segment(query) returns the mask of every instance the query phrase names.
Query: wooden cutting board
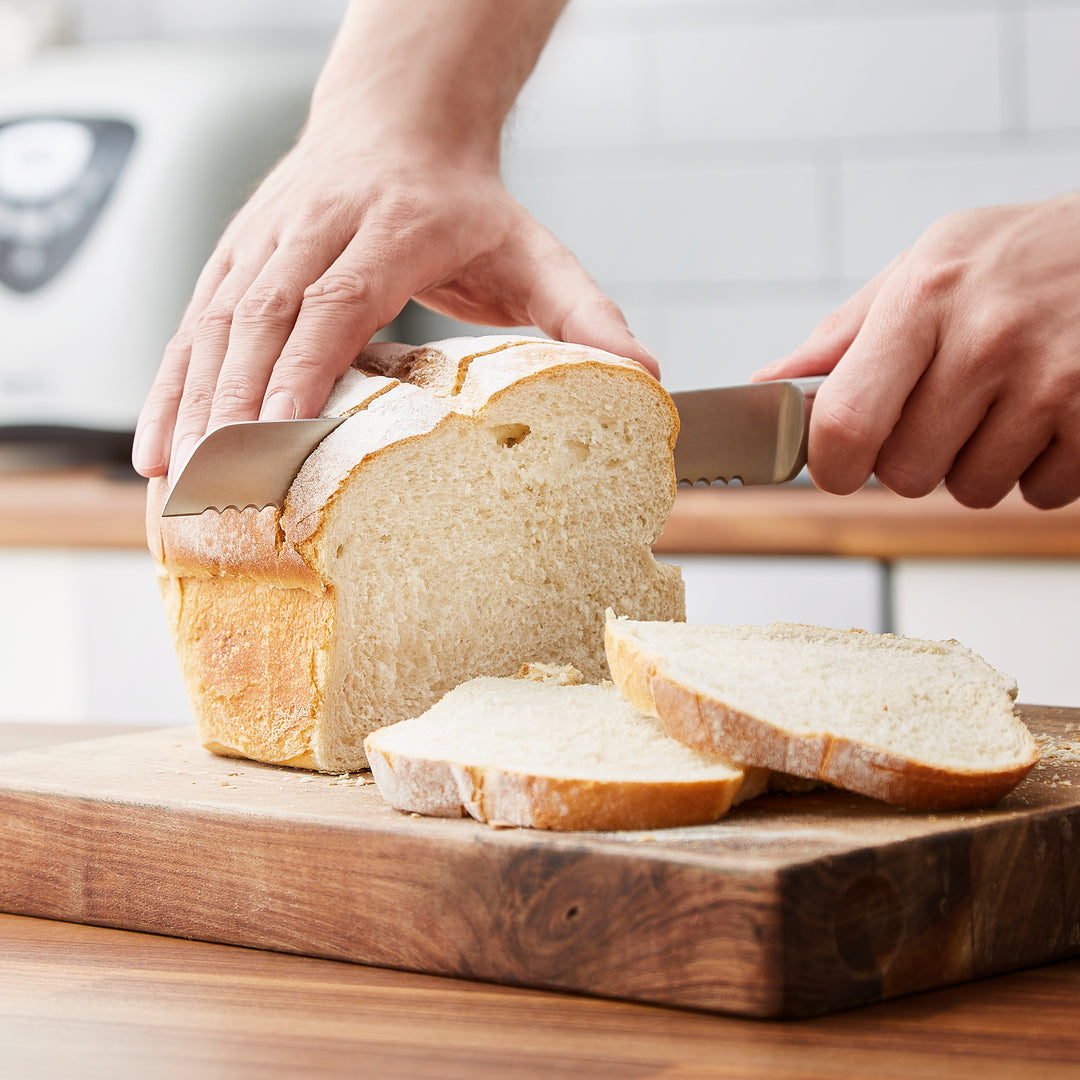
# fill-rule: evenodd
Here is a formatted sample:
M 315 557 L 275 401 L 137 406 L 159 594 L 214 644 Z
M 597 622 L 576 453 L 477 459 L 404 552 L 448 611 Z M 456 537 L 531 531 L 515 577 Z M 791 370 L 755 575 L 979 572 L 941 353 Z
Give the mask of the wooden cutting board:
M 468 978 L 765 1017 L 808 1016 L 1080 953 L 1080 709 L 1023 708 L 1044 749 L 1044 760 L 1022 785 L 992 811 L 932 814 L 901 811 L 834 790 L 756 799 L 714 825 L 649 833 L 565 834 L 490 828 L 470 820 L 420 819 L 388 809 L 365 774 L 336 778 L 215 757 L 201 749 L 191 728 L 170 729 L 0 755 L 0 910 Z

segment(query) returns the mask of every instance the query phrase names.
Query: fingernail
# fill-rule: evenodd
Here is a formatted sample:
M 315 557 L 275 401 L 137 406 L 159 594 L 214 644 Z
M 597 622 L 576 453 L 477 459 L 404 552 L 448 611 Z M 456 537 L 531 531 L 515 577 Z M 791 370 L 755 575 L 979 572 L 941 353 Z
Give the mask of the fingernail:
M 165 456 L 160 424 L 151 421 L 145 428 L 139 428 L 136 432 L 132 452 L 132 462 L 136 471 L 144 475 L 159 470 L 164 467 Z
M 644 360 L 639 359 L 639 362 L 643 362 L 646 367 L 651 363 L 655 371 L 655 377 L 659 379 L 661 370 L 659 362 L 651 350 L 650 350 L 635 338 L 635 340 L 639 353 L 643 354 Z
M 297 414 L 296 404 L 292 396 L 284 391 L 275 391 L 264 403 L 260 415 L 259 420 L 290 420 L 295 418 Z

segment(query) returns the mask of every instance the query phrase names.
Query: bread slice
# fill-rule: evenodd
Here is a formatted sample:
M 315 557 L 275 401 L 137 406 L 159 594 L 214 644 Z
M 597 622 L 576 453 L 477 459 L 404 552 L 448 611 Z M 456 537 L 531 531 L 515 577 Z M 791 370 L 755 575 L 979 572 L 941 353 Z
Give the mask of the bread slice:
M 1036 743 L 1013 709 L 1017 684 L 956 641 L 939 642 L 791 624 L 725 627 L 637 621 L 609 616 L 605 634 L 611 677 L 635 707 L 659 717 L 668 733 L 689 746 L 755 766 L 826 782 L 890 803 L 916 808 L 970 808 L 993 804 L 1025 776 L 1039 758 Z
M 548 679 L 527 664 L 518 678 L 477 678 L 455 688 L 423 715 L 382 729 L 366 737 L 367 755 L 380 793 L 395 808 L 431 816 L 452 817 L 468 815 L 488 823 L 558 830 L 652 829 L 717 821 L 733 803 L 761 791 L 766 774 L 752 770 L 749 779 L 742 769 L 712 755 L 692 750 L 666 735 L 659 721 L 632 708 L 612 685 L 573 685 L 573 679 Z
M 293 483 L 283 510 L 208 511 L 198 517 L 161 519 L 165 483 L 150 483 L 147 529 L 185 681 L 203 744 L 220 753 L 335 772 L 366 767 L 362 739 L 384 724 L 419 715 L 454 686 L 477 675 L 511 675 L 523 661 L 570 662 L 595 681 L 607 674 L 603 643 L 604 609 L 610 605 L 641 618 L 682 619 L 684 594 L 678 570 L 653 559 L 650 548 L 669 514 L 676 490 L 671 456 L 679 422 L 669 395 L 638 365 L 597 350 L 539 340 L 502 338 L 454 339 L 425 346 L 378 345 L 366 350 L 334 391 L 327 411 L 350 417 L 314 450 Z

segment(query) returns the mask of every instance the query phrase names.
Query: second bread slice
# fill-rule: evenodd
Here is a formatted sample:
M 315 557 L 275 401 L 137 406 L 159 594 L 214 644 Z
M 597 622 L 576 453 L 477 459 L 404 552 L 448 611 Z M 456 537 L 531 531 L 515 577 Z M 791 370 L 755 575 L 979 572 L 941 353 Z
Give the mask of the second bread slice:
M 660 723 L 630 706 L 611 685 L 570 685 L 551 679 L 479 677 L 455 688 L 420 717 L 395 724 L 368 735 L 364 748 L 381 795 L 395 808 L 431 816 L 454 817 L 468 815 L 488 823 L 560 830 L 607 830 L 650 829 L 706 823 L 722 817 L 733 803 L 760 792 L 767 774 L 744 770 L 713 755 L 692 750 L 666 735 Z
M 728 627 L 633 621 L 609 616 L 606 629 L 607 658 L 613 679 L 624 695 L 640 709 L 660 718 L 669 734 L 688 745 L 751 765 L 833 784 L 890 803 L 925 809 L 955 809 L 991 805 L 1020 781 L 1038 759 L 1037 745 L 1013 708 L 1016 683 L 957 642 L 940 642 L 792 624 Z

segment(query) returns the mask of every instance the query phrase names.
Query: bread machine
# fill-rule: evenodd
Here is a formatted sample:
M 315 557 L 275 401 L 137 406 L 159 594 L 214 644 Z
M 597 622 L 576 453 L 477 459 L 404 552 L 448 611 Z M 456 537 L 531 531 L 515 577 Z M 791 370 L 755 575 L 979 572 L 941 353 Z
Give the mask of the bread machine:
M 242 46 L 142 42 L 50 49 L 17 69 L 0 73 L 0 439 L 10 442 L 81 442 L 82 449 L 129 441 L 143 400 L 203 264 L 227 220 L 300 130 L 324 50 L 311 47 Z

